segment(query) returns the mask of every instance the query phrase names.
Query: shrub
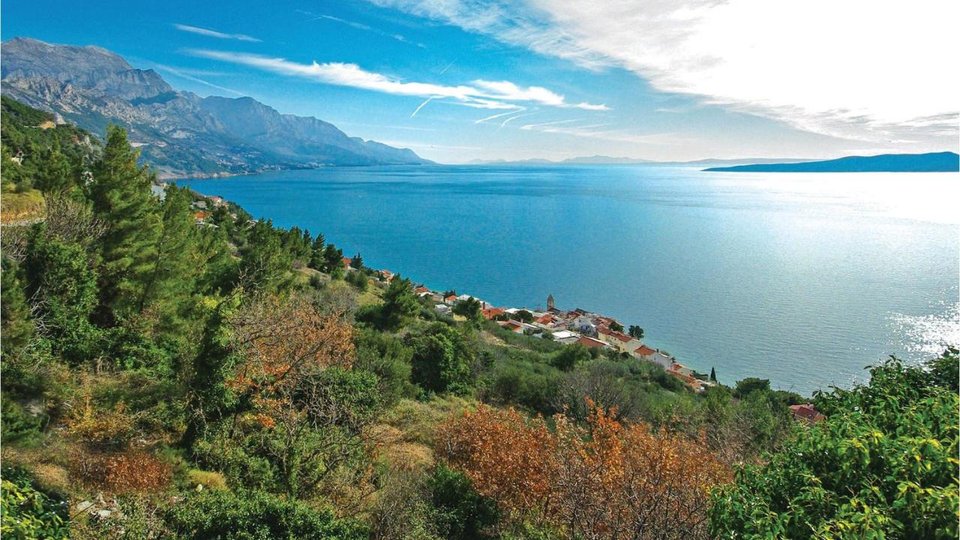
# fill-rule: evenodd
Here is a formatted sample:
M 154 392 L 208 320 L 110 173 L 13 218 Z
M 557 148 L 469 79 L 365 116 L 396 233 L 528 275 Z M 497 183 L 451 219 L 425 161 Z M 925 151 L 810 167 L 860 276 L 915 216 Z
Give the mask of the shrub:
M 203 491 L 188 496 L 168 509 L 165 516 L 168 526 L 177 537 L 186 539 L 253 540 L 264 540 L 280 538 L 328 538 L 342 540 L 359 540 L 367 538 L 367 532 L 364 526 L 354 521 L 338 519 L 328 510 L 319 510 L 300 502 L 288 500 L 258 491 L 245 492 L 236 494 L 224 491 Z
M 443 538 L 455 540 L 468 540 L 481 539 L 491 537 L 484 531 L 498 522 L 499 512 L 494 501 L 477 493 L 471 480 L 465 475 L 441 464 L 436 467 L 428 482 L 433 506 L 433 519 L 437 530 Z

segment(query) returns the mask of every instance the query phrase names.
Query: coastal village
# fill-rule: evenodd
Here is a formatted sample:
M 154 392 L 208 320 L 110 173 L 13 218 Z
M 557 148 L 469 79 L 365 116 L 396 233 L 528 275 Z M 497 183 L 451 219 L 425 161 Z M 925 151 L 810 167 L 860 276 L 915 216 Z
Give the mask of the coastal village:
M 586 348 L 615 353 L 653 363 L 663 368 L 666 373 L 680 380 L 698 394 L 718 384 L 714 378 L 698 372 L 682 364 L 670 352 L 644 344 L 642 330 L 624 332 L 624 326 L 614 318 L 579 308 L 565 310 L 558 308 L 552 294 L 547 297 L 545 310 L 520 307 L 508 307 L 496 306 L 472 295 L 435 291 L 421 284 L 415 287 L 415 294 L 430 303 L 438 314 L 458 318 L 454 307 L 461 302 L 477 302 L 480 306 L 480 314 L 485 320 L 494 321 L 503 329 L 519 334 L 551 340 L 568 345 L 579 344 Z M 228 201 L 221 197 L 196 194 L 196 199 L 191 205 L 197 225 L 214 226 L 206 221 L 211 211 L 221 207 L 229 207 Z M 825 419 L 810 403 L 790 406 L 790 412 L 796 420 L 812 424 Z M 383 268 L 375 273 L 382 282 L 389 283 L 396 274 Z M 344 257 L 342 261 L 345 272 L 355 271 L 351 257 Z M 162 199 L 164 195 L 162 184 L 151 187 L 155 195 Z
M 434 303 L 434 309 L 441 314 L 453 316 L 454 306 L 460 302 L 476 301 L 480 304 L 482 318 L 497 322 L 502 328 L 516 333 L 548 339 L 564 344 L 578 344 L 590 349 L 610 350 L 659 365 L 669 374 L 681 380 L 697 393 L 716 383 L 680 363 L 671 355 L 665 351 L 647 346 L 638 335 L 630 335 L 623 332 L 623 326 L 613 318 L 578 308 L 567 311 L 557 308 L 553 296 L 548 296 L 545 310 L 536 310 L 519 307 L 496 307 L 481 299 L 464 294 L 445 294 L 420 285 L 414 290 L 417 295 Z M 381 271 L 381 276 L 386 280 L 392 279 L 393 274 L 388 271 Z

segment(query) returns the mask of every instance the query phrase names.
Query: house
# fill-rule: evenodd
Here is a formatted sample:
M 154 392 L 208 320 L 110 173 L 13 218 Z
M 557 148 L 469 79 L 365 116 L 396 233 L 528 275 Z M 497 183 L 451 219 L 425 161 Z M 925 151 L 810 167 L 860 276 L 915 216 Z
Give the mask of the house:
M 417 286 L 414 291 L 417 296 L 423 296 L 431 294 L 431 290 L 426 287 L 421 285 L 422 286 Z
M 392 281 L 395 275 L 394 273 L 388 270 L 384 269 L 379 271 L 379 275 L 382 280 L 386 282 L 388 282 Z
M 551 328 L 555 326 L 558 320 L 558 319 L 554 314 L 550 313 L 545 313 L 535 318 L 533 322 L 538 325 L 545 328 Z
M 608 327 L 602 326 L 597 327 L 597 337 L 602 341 L 623 352 L 631 352 L 640 344 L 635 339 L 621 332 L 610 330 Z
M 500 308 L 495 308 L 491 307 L 491 308 L 482 309 L 481 314 L 484 318 L 488 320 L 492 320 L 501 315 L 506 311 Z
M 580 338 L 575 342 L 589 348 L 604 348 L 608 346 L 606 343 L 597 339 L 587 336 L 580 336 Z
M 503 321 L 499 323 L 501 327 L 507 330 L 511 331 L 515 333 L 522 334 L 524 330 L 524 325 L 522 322 L 514 320 L 510 320 L 506 321 Z
M 657 351 L 656 350 L 645 345 L 641 345 L 633 351 L 633 355 L 646 360 L 650 360 Z
M 450 306 L 443 304 L 438 304 L 435 306 L 435 310 L 439 313 L 443 315 L 450 315 L 452 311 L 450 307 Z
M 597 336 L 597 327 L 593 322 L 592 318 L 586 315 L 578 315 L 572 322 L 570 326 L 574 330 L 586 335 L 593 336 Z
M 443 297 L 442 302 L 448 305 L 452 305 L 457 302 L 458 298 L 455 294 L 450 294 L 450 295 Z
M 221 197 L 217 196 L 213 196 L 208 198 L 208 200 L 216 207 L 226 206 L 226 201 Z
M 342 261 L 344 268 L 351 268 L 352 260 L 353 259 L 346 257 L 342 257 Z
M 790 411 L 796 420 L 805 422 L 809 424 L 814 424 L 827 418 L 818 411 L 817 411 L 813 405 L 809 403 L 794 405 L 789 406 Z
M 561 330 L 552 333 L 553 339 L 558 342 L 564 344 L 571 344 L 577 342 L 580 336 L 579 334 L 566 330 Z
M 195 221 L 200 224 L 204 223 L 207 217 L 208 217 L 208 213 L 204 211 L 197 211 L 194 213 Z

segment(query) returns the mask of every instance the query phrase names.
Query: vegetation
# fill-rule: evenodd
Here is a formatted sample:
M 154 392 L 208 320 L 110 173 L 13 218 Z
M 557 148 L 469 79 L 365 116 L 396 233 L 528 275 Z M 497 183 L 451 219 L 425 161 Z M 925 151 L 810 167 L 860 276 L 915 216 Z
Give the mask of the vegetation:
M 874 369 L 871 385 L 816 396 L 815 403 L 828 419 L 812 427 L 794 421 L 787 407 L 803 398 L 771 389 L 768 380 L 751 379 L 698 394 L 654 364 L 623 355 L 506 331 L 480 316 L 480 303 L 471 298 L 455 304 L 456 318 L 438 314 L 430 300 L 418 298 L 409 279 L 380 280 L 356 255 L 347 269 L 341 249 L 301 229 L 280 229 L 230 204 L 221 205 L 172 185 L 156 196 L 153 173 L 140 165 L 122 130 L 110 128 L 105 142 L 4 98 L 2 179 L 5 193 L 29 194 L 42 200 L 43 213 L 5 225 L 2 238 L 2 533 L 13 538 L 595 538 L 599 539 L 811 536 L 930 537 L 956 535 L 957 351 L 921 369 L 890 362 Z M 200 201 L 207 207 L 201 221 L 194 214 Z

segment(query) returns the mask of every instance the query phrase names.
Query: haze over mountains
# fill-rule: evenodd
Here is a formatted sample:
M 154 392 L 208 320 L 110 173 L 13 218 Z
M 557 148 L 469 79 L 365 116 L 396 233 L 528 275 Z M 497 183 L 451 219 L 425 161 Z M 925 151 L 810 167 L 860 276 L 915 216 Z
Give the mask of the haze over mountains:
M 156 71 L 135 69 L 120 56 L 101 48 L 54 45 L 27 38 L 15 38 L 2 43 L 2 93 L 34 107 L 52 112 L 94 133 L 102 135 L 108 123 L 118 124 L 128 129 L 130 141 L 140 146 L 144 160 L 157 168 L 161 177 L 209 176 L 260 172 L 265 170 L 354 165 L 419 164 L 430 163 L 411 151 L 349 136 L 331 124 L 315 118 L 283 114 L 251 98 L 200 97 L 193 93 L 174 90 Z

